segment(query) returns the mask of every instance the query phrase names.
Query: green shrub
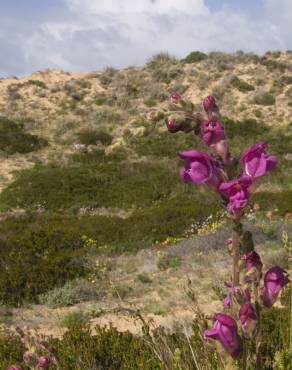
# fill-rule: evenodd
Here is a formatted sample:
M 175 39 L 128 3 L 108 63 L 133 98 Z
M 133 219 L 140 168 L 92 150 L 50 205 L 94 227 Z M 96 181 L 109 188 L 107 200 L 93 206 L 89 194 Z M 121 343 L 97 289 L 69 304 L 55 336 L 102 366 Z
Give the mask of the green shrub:
M 65 167 L 53 164 L 48 166 L 38 165 L 31 169 L 22 171 L 14 182 L 8 186 L 0 196 L 2 206 L 6 204 L 6 209 L 12 207 L 37 207 L 41 205 L 46 209 L 62 209 L 92 205 L 96 207 L 120 207 L 127 208 L 135 206 L 151 205 L 152 202 L 163 199 L 171 193 L 174 184 L 178 183 L 179 179 L 177 173 L 171 173 L 169 168 L 164 165 L 148 163 L 125 163 L 114 162 L 110 163 L 91 163 L 87 165 L 77 163 L 73 165 Z M 168 182 L 164 182 L 167 176 Z M 144 182 L 146 177 L 148 181 Z
M 149 274 L 145 273 L 140 273 L 140 275 L 139 273 L 137 277 L 138 281 L 139 281 L 144 284 L 148 284 L 152 283 L 152 279 L 150 278 Z
M 66 282 L 63 287 L 57 287 L 51 290 L 46 293 L 39 295 L 39 302 L 42 304 L 52 308 L 59 307 L 70 306 L 84 301 L 97 300 L 103 296 L 103 292 L 100 284 L 92 283 L 85 279 L 79 279 L 75 280 Z
M 166 270 L 170 268 L 176 269 L 177 268 L 181 265 L 181 259 L 180 257 L 169 253 L 170 254 L 166 254 L 159 258 L 157 265 L 160 271 L 161 270 Z
M 47 89 L 47 85 L 45 84 L 46 83 L 40 80 L 31 80 L 31 79 L 27 81 L 27 84 L 31 85 L 36 86 L 43 89 Z
M 291 310 L 288 308 L 274 308 L 270 309 L 264 309 L 262 316 L 262 334 L 263 340 L 262 347 L 263 365 L 264 369 L 272 369 L 274 364 L 275 358 L 275 354 L 279 351 L 284 351 L 289 348 L 290 330 Z
M 250 84 L 242 80 L 235 76 L 231 80 L 231 85 L 236 88 L 240 91 L 243 92 L 247 92 L 255 90 L 254 86 L 250 85 Z
M 7 330 L 3 331 L 1 328 L 0 333 L 0 368 L 4 370 L 8 368 L 12 364 L 18 364 L 22 363 L 23 359 L 23 354 L 25 351 L 24 345 L 22 343 L 19 337 L 11 333 Z
M 22 124 L 19 124 L 6 118 L 0 117 L 0 151 L 4 152 L 7 155 L 11 155 L 15 153 L 19 153 L 23 154 L 38 150 L 48 145 L 48 142 L 44 139 L 38 137 L 25 132 Z
M 208 58 L 208 55 L 202 52 L 198 51 L 194 51 L 189 54 L 183 59 L 181 60 L 185 63 L 194 63 L 199 62 Z
M 166 52 L 160 52 L 160 53 L 153 55 L 147 63 L 147 67 L 154 68 L 158 68 L 167 65 L 176 64 L 178 61 L 175 57 Z
M 274 105 L 276 101 L 274 96 L 267 92 L 265 93 L 259 93 L 255 95 L 254 100 L 254 104 L 267 106 Z
M 76 328 L 81 328 L 85 326 L 83 325 L 86 325 L 89 319 L 89 316 L 82 311 L 75 311 L 71 312 L 68 312 L 63 318 L 60 325 L 70 330 L 74 330 Z
M 103 129 L 97 130 L 88 129 L 82 131 L 78 133 L 78 137 L 79 141 L 81 144 L 90 145 L 95 145 L 99 142 L 104 145 L 107 146 L 111 144 L 113 138 L 112 137 L 106 130 L 101 130 Z
M 30 229 L 28 220 L 7 220 L 1 224 L 1 231 L 5 230 L 5 239 L 1 239 L 1 244 L 0 257 L 1 261 L 0 278 L 0 300 L 8 304 L 17 305 L 25 301 L 38 302 L 38 296 L 58 286 L 64 285 L 67 281 L 86 274 L 87 271 L 84 265 L 84 252 L 82 249 L 82 242 L 76 233 L 72 229 L 62 230 L 59 226 L 45 225 L 42 226 L 32 223 Z M 18 230 L 18 227 L 24 227 L 26 224 L 26 228 Z
M 50 343 L 56 348 L 61 370 L 93 369 L 112 370 L 154 370 L 173 369 L 198 370 L 198 368 L 210 370 L 222 370 L 221 362 L 215 351 L 207 348 L 202 342 L 202 338 L 196 322 L 194 323 L 192 335 L 187 339 L 184 334 L 177 332 L 170 334 L 164 329 L 160 327 L 156 329 L 149 335 L 149 327 L 144 325 L 141 336 L 136 336 L 128 332 L 118 332 L 114 327 L 95 327 L 94 335 L 86 323 L 89 316 L 78 311 L 67 314 L 63 322 L 69 329 L 61 339 L 49 339 Z M 278 370 L 288 370 L 289 367 L 281 367 L 282 362 L 289 365 L 289 342 L 290 312 L 286 309 L 273 308 L 263 311 L 262 322 L 263 337 L 262 338 L 263 370 L 269 370 L 274 368 Z M 25 350 L 18 337 L 5 333 L 0 336 L 0 366 L 4 369 L 13 362 L 23 366 L 22 354 Z M 249 358 L 251 365 L 255 359 L 251 354 Z M 254 352 L 254 348 L 250 343 L 248 349 Z M 191 348 L 196 358 L 196 364 L 191 350 Z

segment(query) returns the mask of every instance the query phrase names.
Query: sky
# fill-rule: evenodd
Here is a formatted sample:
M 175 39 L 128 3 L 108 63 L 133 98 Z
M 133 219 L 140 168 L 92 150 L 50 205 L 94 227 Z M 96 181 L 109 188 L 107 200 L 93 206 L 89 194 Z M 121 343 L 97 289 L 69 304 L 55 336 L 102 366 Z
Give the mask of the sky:
M 153 55 L 162 51 L 167 52 L 180 58 L 195 50 L 206 52 L 217 50 L 231 52 L 239 50 L 261 54 L 267 51 L 292 49 L 292 34 L 291 30 L 292 12 L 292 0 L 9 0 L 0 0 L 0 45 L 1 49 L 0 68 L 0 77 L 28 75 L 35 71 L 48 69 L 62 69 L 66 71 L 94 71 L 103 69 L 109 66 L 120 68 L 136 65 L 143 65 Z

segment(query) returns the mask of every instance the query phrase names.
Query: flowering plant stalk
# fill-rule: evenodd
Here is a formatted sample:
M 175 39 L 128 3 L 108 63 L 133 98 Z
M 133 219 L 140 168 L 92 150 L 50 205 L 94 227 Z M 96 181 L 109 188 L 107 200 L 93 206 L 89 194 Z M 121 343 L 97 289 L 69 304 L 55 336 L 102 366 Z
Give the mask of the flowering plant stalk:
M 57 352 L 55 348 L 49 342 L 48 338 L 34 330 L 30 329 L 27 326 L 23 329 L 17 327 L 16 330 L 21 339 L 21 341 L 26 349 L 23 355 L 23 360 L 27 368 L 34 370 L 49 370 L 53 365 L 57 370 L 61 370 L 60 369 Z M 8 366 L 7 370 L 23 370 L 23 368 L 17 364 Z
M 289 283 L 288 273 L 279 266 L 274 266 L 263 275 L 262 270 L 263 264 L 259 255 L 255 250 L 252 235 L 248 230 L 244 230 L 242 220 L 247 207 L 251 207 L 251 198 L 262 177 L 268 172 L 276 168 L 278 161 L 276 156 L 268 154 L 268 145 L 264 142 L 257 143 L 246 149 L 239 159 L 233 157 L 230 151 L 219 109 L 214 97 L 208 96 L 203 101 L 203 112 L 194 112 L 194 105 L 175 92 L 170 95 L 170 109 L 152 110 L 147 113 L 148 118 L 155 122 L 164 119 L 168 131 L 173 134 L 178 132 L 193 133 L 199 137 L 209 149 L 209 153 L 190 149 L 179 153 L 179 157 L 184 161 L 185 165 L 180 174 L 183 182 L 207 186 L 218 194 L 227 213 L 232 223 L 231 239 L 227 242 L 232 258 L 232 280 L 226 283 L 228 294 L 224 301 L 225 311 L 215 314 L 212 318 L 213 326 L 202 333 L 206 343 L 212 345 L 219 342 L 225 352 L 235 360 L 241 361 L 241 369 L 246 369 L 247 363 L 247 341 L 254 341 L 256 350 L 255 369 L 262 370 L 261 347 L 262 338 L 261 325 L 261 312 L 264 307 L 270 308 L 274 305 L 282 288 Z M 234 171 L 237 170 L 237 177 L 233 178 Z

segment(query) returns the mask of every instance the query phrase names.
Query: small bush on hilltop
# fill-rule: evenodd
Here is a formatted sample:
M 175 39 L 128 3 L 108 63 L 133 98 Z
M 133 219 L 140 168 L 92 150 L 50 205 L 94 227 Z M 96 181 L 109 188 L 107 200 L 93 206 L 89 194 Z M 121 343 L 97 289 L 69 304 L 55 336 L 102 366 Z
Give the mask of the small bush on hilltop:
M 182 58 L 182 62 L 186 63 L 186 64 L 190 63 L 194 63 L 199 62 L 208 58 L 208 55 L 202 52 L 198 51 L 194 51 L 189 54 L 183 59 Z
M 173 56 L 166 52 L 161 52 L 157 54 L 151 57 L 151 58 L 147 63 L 147 67 L 154 68 L 161 67 L 166 65 L 177 64 L 178 60 Z

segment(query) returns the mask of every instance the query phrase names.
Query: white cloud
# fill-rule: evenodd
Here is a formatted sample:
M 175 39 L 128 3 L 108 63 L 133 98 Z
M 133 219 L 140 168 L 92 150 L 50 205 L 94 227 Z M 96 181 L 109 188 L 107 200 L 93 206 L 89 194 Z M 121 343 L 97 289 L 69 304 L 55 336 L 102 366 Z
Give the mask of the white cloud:
M 110 65 L 117 67 L 144 63 L 151 55 L 160 51 L 167 51 L 181 57 L 193 50 L 208 51 L 212 50 L 235 51 L 239 49 L 261 53 L 267 50 L 292 48 L 292 38 L 290 30 L 290 22 L 292 18 L 292 0 L 264 0 L 262 12 L 257 15 L 236 11 L 224 6 L 220 11 L 210 11 L 203 0 L 63 0 L 66 11 L 53 18 L 31 24 L 15 23 L 16 32 L 11 26 L 7 31 L 10 41 L 5 40 L 5 34 L 0 35 L 0 42 L 8 59 L 5 63 L 0 61 L 0 72 L 23 74 L 46 68 L 61 68 L 67 70 L 95 70 Z M 8 61 L 17 54 L 19 60 Z M 14 45 L 18 46 L 17 53 Z

